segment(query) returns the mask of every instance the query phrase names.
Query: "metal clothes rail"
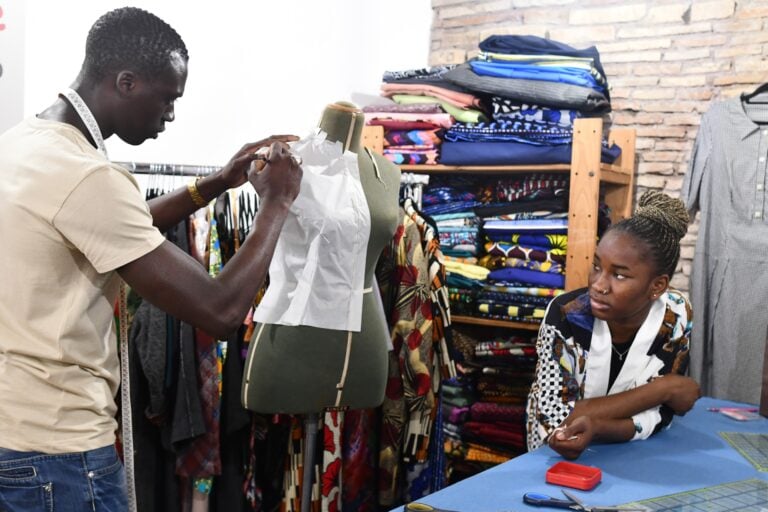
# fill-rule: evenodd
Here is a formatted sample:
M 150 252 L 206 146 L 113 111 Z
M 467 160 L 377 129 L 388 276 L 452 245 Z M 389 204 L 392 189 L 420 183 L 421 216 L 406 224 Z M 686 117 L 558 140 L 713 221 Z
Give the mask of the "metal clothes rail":
M 204 166 L 196 165 L 174 164 L 149 163 L 129 162 L 114 162 L 124 167 L 134 174 L 160 175 L 169 176 L 185 176 L 192 177 L 205 176 L 216 171 L 221 167 L 215 166 Z

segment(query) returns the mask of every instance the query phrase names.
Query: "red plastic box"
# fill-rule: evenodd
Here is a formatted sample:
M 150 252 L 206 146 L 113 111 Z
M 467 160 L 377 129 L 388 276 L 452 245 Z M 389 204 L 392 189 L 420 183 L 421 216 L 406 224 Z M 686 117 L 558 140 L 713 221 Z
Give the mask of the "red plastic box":
M 584 490 L 591 490 L 601 481 L 602 473 L 599 468 L 565 461 L 561 461 L 551 466 L 546 473 L 546 482 L 552 484 L 559 485 Z

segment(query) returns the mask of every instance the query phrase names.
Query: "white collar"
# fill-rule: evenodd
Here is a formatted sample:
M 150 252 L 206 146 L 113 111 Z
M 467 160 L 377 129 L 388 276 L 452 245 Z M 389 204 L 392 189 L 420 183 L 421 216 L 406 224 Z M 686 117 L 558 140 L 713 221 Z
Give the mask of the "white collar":
M 663 321 L 666 308 L 665 294 L 654 301 L 645 320 L 638 331 L 630 348 L 625 361 L 610 390 L 608 386 L 612 350 L 610 330 L 606 321 L 595 318 L 586 367 L 586 376 L 584 398 L 599 397 L 630 389 L 638 384 L 637 380 L 644 378 L 649 361 L 648 352 L 657 335 Z
M 97 150 L 106 158 L 108 159 L 107 151 L 101 131 L 92 113 L 86 104 L 76 91 L 70 88 L 66 88 L 62 93 L 69 101 L 85 125 L 97 146 Z

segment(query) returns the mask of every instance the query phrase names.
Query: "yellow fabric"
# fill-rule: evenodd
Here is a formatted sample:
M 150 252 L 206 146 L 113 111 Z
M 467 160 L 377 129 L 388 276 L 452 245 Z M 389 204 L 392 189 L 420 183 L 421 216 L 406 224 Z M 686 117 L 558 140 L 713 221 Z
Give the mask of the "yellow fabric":
M 552 66 L 571 67 L 589 70 L 594 67 L 592 58 L 584 57 L 573 57 L 557 55 L 533 55 L 511 54 L 506 54 L 490 52 L 486 52 L 484 55 L 496 60 L 501 60 L 526 64 L 544 66 Z
M 455 262 L 451 261 L 445 261 L 445 265 L 446 271 L 459 274 L 470 279 L 485 280 L 490 272 L 490 270 L 481 266 Z
M 115 443 L 115 396 L 119 382 L 119 367 L 113 315 L 120 280 L 113 270 L 150 252 L 165 240 L 152 223 L 151 215 L 135 180 L 126 170 L 105 160 L 77 129 L 67 124 L 30 118 L 0 136 L 0 231 L 2 238 L 0 262 L 4 277 L 0 292 L 0 448 L 51 453 L 86 451 Z

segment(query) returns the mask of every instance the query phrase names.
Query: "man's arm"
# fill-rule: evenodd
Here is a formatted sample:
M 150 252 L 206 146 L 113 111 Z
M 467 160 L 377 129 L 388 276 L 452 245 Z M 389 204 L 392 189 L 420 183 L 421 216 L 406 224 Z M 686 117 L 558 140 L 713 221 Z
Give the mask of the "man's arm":
M 275 142 L 289 142 L 297 140 L 297 137 L 290 135 L 275 135 L 257 142 L 245 144 L 230 160 L 224 167 L 214 174 L 199 179 L 196 184 L 197 188 L 202 199 L 210 201 L 225 191 L 240 186 L 246 182 L 249 168 L 252 162 L 257 159 L 256 151 Z M 163 232 L 177 224 L 200 207 L 194 201 L 187 187 L 181 187 L 171 192 L 153 199 L 148 202 L 154 225 Z
M 298 193 L 302 172 L 285 147 L 275 142 L 272 147 L 270 159 L 262 171 L 258 172 L 254 163 L 248 176 L 262 199 L 262 205 L 248 237 L 216 278 L 212 278 L 198 262 L 169 242 L 162 243 L 158 248 L 118 269 L 122 278 L 145 299 L 167 312 L 215 336 L 225 336 L 242 322 L 266 276 L 277 241 L 289 208 Z

